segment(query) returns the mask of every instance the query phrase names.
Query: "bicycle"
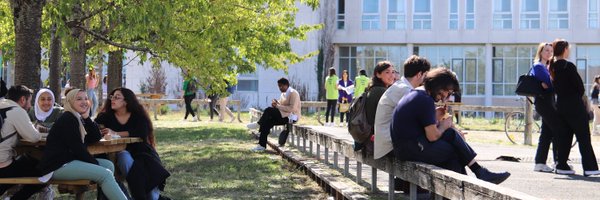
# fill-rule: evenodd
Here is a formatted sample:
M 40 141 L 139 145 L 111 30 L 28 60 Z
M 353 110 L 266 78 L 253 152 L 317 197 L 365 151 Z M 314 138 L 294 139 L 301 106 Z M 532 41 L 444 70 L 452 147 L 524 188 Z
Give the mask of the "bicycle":
M 505 134 L 511 143 L 516 144 L 518 140 L 523 141 L 525 133 L 525 112 L 510 112 L 505 115 Z M 541 132 L 541 127 L 538 121 L 534 119 L 533 121 L 531 133 L 533 134 Z M 525 101 L 523 98 L 519 98 L 514 101 L 520 101 L 525 110 Z M 535 114 L 535 109 L 534 112 Z

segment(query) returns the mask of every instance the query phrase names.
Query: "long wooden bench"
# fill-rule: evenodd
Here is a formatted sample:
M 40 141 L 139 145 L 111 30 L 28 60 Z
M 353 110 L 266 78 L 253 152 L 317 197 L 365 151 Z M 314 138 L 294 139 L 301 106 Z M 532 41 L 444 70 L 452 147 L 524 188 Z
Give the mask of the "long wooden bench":
M 38 177 L 21 177 L 17 178 L 0 178 L 0 184 L 43 184 L 58 185 L 58 189 L 60 193 L 68 193 L 75 194 L 75 199 L 79 200 L 83 200 L 83 194 L 89 190 L 96 189 L 97 185 L 93 182 L 89 180 L 70 180 L 72 181 L 64 180 L 51 180 L 46 183 L 43 183 L 38 180 Z
M 451 199 L 539 199 L 530 195 L 480 180 L 474 177 L 468 176 L 427 164 L 418 162 L 400 161 L 390 158 L 373 160 L 372 155 L 364 155 L 362 151 L 355 152 L 353 149 L 353 141 L 347 137 L 342 137 L 314 129 L 309 126 L 298 125 L 294 125 L 289 140 L 290 146 L 296 146 L 299 150 L 307 153 L 311 155 L 315 155 L 313 151 L 313 144 L 316 144 L 316 158 L 320 160 L 324 156 L 323 162 L 329 165 L 329 151 L 333 151 L 333 164 L 334 168 L 338 168 L 338 156 L 344 156 L 344 174 L 349 176 L 349 165 L 350 159 L 356 160 L 357 164 L 356 182 L 362 182 L 362 163 L 372 166 L 371 191 L 377 191 L 377 180 L 376 171 L 381 170 L 389 174 L 388 191 L 393 191 L 388 193 L 388 199 L 394 199 L 394 192 L 393 182 L 394 176 L 398 177 L 411 183 L 410 189 L 411 193 L 410 199 L 417 199 L 416 192 L 418 186 L 428 190 L 435 194 L 435 199 L 440 199 L 443 197 Z M 256 116 L 261 115 L 255 109 L 250 112 L 257 112 L 251 115 Z M 323 156 L 320 153 L 323 147 Z

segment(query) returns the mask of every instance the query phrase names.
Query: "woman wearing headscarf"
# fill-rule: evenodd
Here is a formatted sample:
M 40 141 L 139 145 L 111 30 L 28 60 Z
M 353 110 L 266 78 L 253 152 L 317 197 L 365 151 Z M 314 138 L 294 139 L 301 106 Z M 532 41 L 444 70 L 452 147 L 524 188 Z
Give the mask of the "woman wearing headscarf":
M 48 132 L 56 120 L 61 116 L 63 112 L 63 108 L 55 105 L 54 93 L 50 89 L 42 88 L 37 92 L 34 104 L 34 109 L 29 109 L 29 116 L 31 121 L 39 132 L 46 133 Z
M 42 159 L 38 167 L 45 176 L 39 179 L 44 182 L 51 178 L 55 180 L 90 180 L 99 184 L 103 192 L 108 199 L 115 200 L 122 200 L 127 198 L 119 187 L 113 175 L 114 165 L 110 160 L 95 158 L 86 150 L 88 145 L 98 142 L 101 138 L 100 130 L 95 122 L 90 119 L 90 108 L 87 95 L 84 90 L 77 89 L 67 90 L 66 101 L 64 107 L 65 111 L 54 124 L 50 130 L 46 143 Z

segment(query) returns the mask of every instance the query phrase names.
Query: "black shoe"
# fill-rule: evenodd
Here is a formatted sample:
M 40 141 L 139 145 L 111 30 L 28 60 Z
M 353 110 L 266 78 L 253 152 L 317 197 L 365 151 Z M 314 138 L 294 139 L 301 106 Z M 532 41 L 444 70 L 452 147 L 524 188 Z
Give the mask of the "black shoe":
M 365 146 L 361 143 L 355 142 L 354 143 L 353 147 L 354 151 L 359 151 L 363 149 L 364 147 Z
M 482 180 L 496 184 L 499 184 L 506 180 L 511 174 L 508 172 L 502 172 L 498 173 L 492 172 L 485 168 L 482 167 L 475 172 L 474 172 L 477 178 Z

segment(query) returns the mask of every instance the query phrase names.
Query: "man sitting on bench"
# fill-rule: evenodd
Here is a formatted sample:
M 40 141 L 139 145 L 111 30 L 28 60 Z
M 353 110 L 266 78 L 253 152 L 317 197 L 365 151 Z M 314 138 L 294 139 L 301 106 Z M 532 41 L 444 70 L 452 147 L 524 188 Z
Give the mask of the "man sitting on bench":
M 251 150 L 259 152 L 266 150 L 267 137 L 270 132 L 270 129 L 275 125 L 284 125 L 296 121 L 300 118 L 301 100 L 298 92 L 290 86 L 288 79 L 282 78 L 277 81 L 279 89 L 282 93 L 279 100 L 273 99 L 270 107 L 266 108 L 263 113 L 263 114 L 257 123 L 251 123 L 246 126 L 250 129 L 255 129 L 259 128 L 260 135 L 259 140 L 259 145 Z
M 449 69 L 441 67 L 432 70 L 428 72 L 424 80 L 424 87 L 419 87 L 411 91 L 399 101 L 395 109 L 392 117 L 391 128 L 391 136 L 394 149 L 394 156 L 400 160 L 415 161 L 431 164 L 460 173 L 466 174 L 465 166 L 469 167 L 479 179 L 497 184 L 501 183 L 509 177 L 511 173 L 505 172 L 497 173 L 491 172 L 487 169 L 480 166 L 474 159 L 476 154 L 463 138 L 463 134 L 455 129 L 450 116 L 446 113 L 445 106 L 436 108 L 435 102 L 445 102 L 451 94 L 460 90 L 458 81 Z
M 6 96 L 6 99 L 0 100 L 0 115 L 3 121 L 0 131 L 0 178 L 29 177 L 37 177 L 42 176 L 36 168 L 38 161 L 28 156 L 17 156 L 14 148 L 21 138 L 29 142 L 37 142 L 41 140 L 43 135 L 36 130 L 29 119 L 27 112 L 31 106 L 31 101 L 33 92 L 25 86 L 19 85 L 10 87 Z M 23 187 L 10 198 L 13 199 L 27 199 L 47 185 L 23 185 Z M 2 184 L 0 187 L 0 194 L 4 194 L 6 190 L 13 186 L 12 184 Z

